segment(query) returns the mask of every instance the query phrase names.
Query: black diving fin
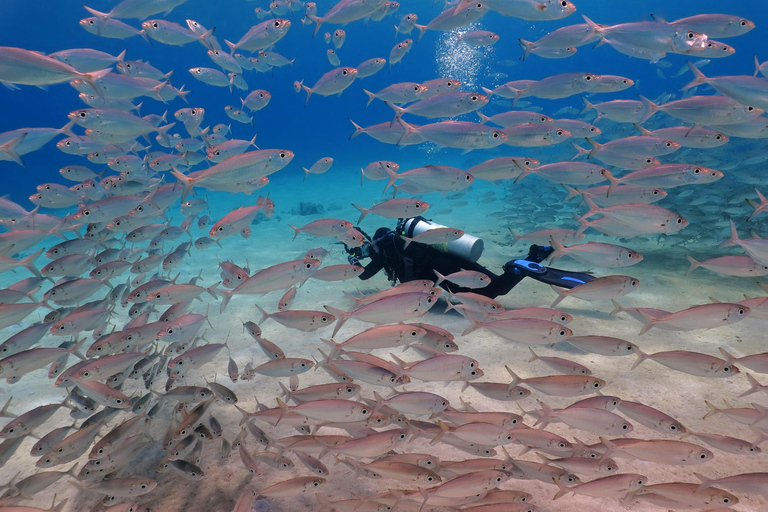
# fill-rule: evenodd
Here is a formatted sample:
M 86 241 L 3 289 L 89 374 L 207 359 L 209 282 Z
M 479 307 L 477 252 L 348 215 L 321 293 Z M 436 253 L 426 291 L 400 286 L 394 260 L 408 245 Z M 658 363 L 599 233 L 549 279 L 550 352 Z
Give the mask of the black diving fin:
M 595 279 L 595 276 L 587 273 L 568 271 L 544 266 L 535 262 L 523 259 L 518 259 L 510 262 L 505 265 L 505 269 L 514 269 L 515 273 L 519 273 L 523 275 L 544 283 L 570 289 L 579 285 Z

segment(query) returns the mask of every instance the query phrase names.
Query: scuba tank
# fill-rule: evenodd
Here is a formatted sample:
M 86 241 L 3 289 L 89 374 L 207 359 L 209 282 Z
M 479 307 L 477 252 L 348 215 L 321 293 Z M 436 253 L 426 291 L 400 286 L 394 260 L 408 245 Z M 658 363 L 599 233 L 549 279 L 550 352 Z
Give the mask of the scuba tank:
M 484 244 L 482 239 L 466 233 L 457 240 L 444 244 L 436 244 L 430 246 L 436 249 L 475 263 L 480 257 L 484 249 Z M 400 219 L 396 231 L 397 233 L 410 238 L 429 230 L 447 227 L 439 224 L 434 223 L 419 216 L 407 219 Z

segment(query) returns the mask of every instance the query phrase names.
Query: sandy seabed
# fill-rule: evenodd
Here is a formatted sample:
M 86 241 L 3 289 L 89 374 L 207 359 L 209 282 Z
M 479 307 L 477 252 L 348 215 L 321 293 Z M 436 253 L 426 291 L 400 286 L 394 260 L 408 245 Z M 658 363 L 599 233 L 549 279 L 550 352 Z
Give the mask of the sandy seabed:
M 585 365 L 608 383 L 602 392 L 655 407 L 675 417 L 691 431 L 717 433 L 755 441 L 756 435 L 747 427 L 719 414 L 705 420 L 705 400 L 722 407 L 725 399 L 737 407 L 748 407 L 752 402 L 768 406 L 764 393 L 736 398 L 750 387 L 744 372 L 725 379 L 701 378 L 678 372 L 649 360 L 630 372 L 635 356 L 611 358 L 582 352 L 565 344 L 535 348 L 539 355 L 565 357 Z M 222 241 L 223 249 L 194 250 L 179 269 L 181 283 L 203 271 L 202 283 L 208 286 L 218 280 L 217 257 L 244 266 L 247 257 L 251 271 L 303 256 L 306 250 L 317 247 L 331 248 L 327 240 L 300 235 L 295 241 L 287 224 L 302 225 L 321 216 L 300 216 L 289 213 L 301 197 L 325 205 L 325 216 L 357 221 L 358 212 L 349 206 L 350 200 L 363 204 L 380 191 L 381 182 L 365 184 L 357 198 L 355 188 L 316 188 L 330 176 L 310 176 L 305 184 L 292 188 L 278 185 L 265 189 L 277 205 L 275 215 L 252 226 L 251 238 L 230 237 Z M 147 475 L 159 480 L 158 488 L 138 500 L 147 510 L 167 512 L 230 512 L 243 488 L 259 489 L 286 479 L 310 474 L 297 459 L 293 470 L 282 472 L 263 465 L 261 474 L 251 475 L 234 451 L 225 462 L 219 457 L 220 439 L 205 444 L 201 466 L 206 476 L 196 482 L 171 473 L 155 473 L 160 458 L 159 443 L 145 447 L 124 475 Z M 636 238 L 624 244 L 644 254 L 644 262 L 624 269 L 593 269 L 597 275 L 626 274 L 640 279 L 640 289 L 618 301 L 626 307 L 652 307 L 673 311 L 708 302 L 710 295 L 726 302 L 764 294 L 752 278 L 725 278 L 701 269 L 685 277 L 686 254 L 697 249 L 665 244 L 660 236 Z M 727 327 L 685 333 L 653 329 L 638 338 L 640 324 L 623 312 L 612 317 L 610 301 L 588 302 L 568 297 L 559 307 L 575 317 L 568 325 L 576 335 L 602 335 L 619 337 L 638 345 L 646 354 L 666 350 L 690 350 L 719 356 L 718 346 L 738 356 L 765 351 L 764 320 L 751 318 Z M 449 205 L 460 201 L 433 194 L 423 197 L 434 206 L 428 217 L 484 238 L 487 247 L 481 262 L 496 272 L 509 258 L 527 253 L 527 245 L 522 241 L 511 247 L 507 226 L 525 233 L 536 220 L 506 218 L 497 222 L 490 213 L 510 208 L 505 188 L 477 182 L 460 200 L 467 204 L 454 208 Z M 442 301 L 418 321 L 436 325 L 454 333 L 460 354 L 476 358 L 486 375 L 480 381 L 509 382 L 505 364 L 523 378 L 556 373 L 540 362 L 530 362 L 528 346 L 506 341 L 483 329 L 461 337 L 469 322 L 455 312 L 445 313 Z M 227 342 L 241 371 L 249 362 L 257 366 L 268 359 L 242 327 L 242 321 L 260 319 L 254 303 L 272 313 L 283 291 L 257 296 L 235 296 L 223 314 L 209 297 L 195 303 L 190 312 L 203 313 L 210 301 L 212 330 L 204 332 L 209 342 Z M 714 478 L 748 472 L 766 471 L 766 454 L 740 456 L 718 451 L 689 436 L 686 440 L 713 450 L 714 460 L 695 466 L 673 466 L 616 458 L 620 472 L 645 474 L 651 484 L 677 481 L 698 483 L 693 471 Z M 231 383 L 227 377 L 228 353 L 223 350 L 214 360 L 190 375 L 186 384 L 205 385 L 205 379 L 216 378 L 238 394 L 240 408 L 254 412 L 258 402 L 273 407 L 281 394 L 278 379 L 262 377 Z M 557 409 L 578 400 L 544 395 L 536 391 L 518 403 L 491 401 L 470 388 L 461 393 L 461 383 L 415 382 L 404 387 L 407 391 L 421 390 L 441 394 L 456 407 L 463 400 L 479 411 L 519 411 L 537 409 L 536 398 Z M 310 280 L 299 288 L 292 308 L 320 310 L 324 304 L 347 310 L 352 306 L 342 292 L 369 292 L 389 286 L 383 272 L 370 281 L 325 282 Z M 509 480 L 500 487 L 532 493 L 537 510 L 556 512 L 586 510 L 612 511 L 623 508 L 617 500 L 570 496 L 552 502 L 557 487 L 537 481 Z M 322 460 L 332 471 L 320 493 L 331 501 L 409 486 L 392 480 L 363 478 L 328 455 Z M 66 393 L 46 378 L 46 368 L 25 376 L 18 384 L 2 386 L 1 402 L 13 395 L 11 410 L 18 414 L 37 406 L 62 400 Z M 280 346 L 289 357 L 319 358 L 318 348 L 328 349 L 319 339 L 331 336 L 332 326 L 312 333 L 288 329 L 269 319 L 261 324 L 264 337 Z M 96 509 L 101 499 L 97 494 L 79 491 L 65 478 L 37 496 L 33 505 L 47 508 L 53 495 L 69 499 L 66 512 Z M 546 285 L 527 279 L 499 301 L 507 308 L 550 305 L 557 295 Z M 23 478 L 35 472 L 34 460 L 28 452 L 35 440 L 29 436 L 0 472 L 0 481 L 7 482 L 18 472 Z M 444 444 L 431 445 L 422 437 L 404 446 L 407 451 L 428 452 L 444 460 L 460 460 L 473 457 Z M 230 443 L 238 433 L 241 415 L 234 407 L 218 402 L 211 408 Z M 320 511 L 318 501 L 309 494 L 291 498 L 270 500 L 271 511 Z M 213 222 L 235 206 L 252 202 L 250 197 L 209 194 Z M 546 430 L 591 444 L 600 441 L 594 433 L 573 430 L 561 423 L 552 423 Z M 763 511 L 768 505 L 766 497 L 737 494 L 741 502 L 733 508 L 742 511 Z M 35 433 L 40 436 L 57 427 L 73 423 L 64 408 Z M 333 339 L 339 342 L 372 325 L 350 319 Z M 321 369 L 300 375 L 300 388 L 332 381 Z M 166 408 L 149 429 L 153 439 L 163 439 L 171 408 Z M 634 422 L 633 438 L 674 440 Z M 297 434 L 290 427 L 257 424 L 274 438 Z M 370 234 L 380 225 L 392 226 L 395 222 L 370 215 L 361 224 Z M 346 254 L 336 245 L 323 265 L 346 263 Z M 124 391 L 135 398 L 146 392 L 139 381 L 127 381 Z M 26 270 L 2 275 L 4 286 L 27 276 Z M 128 310 L 118 307 L 113 322 L 120 327 L 126 321 Z M 663 510 L 642 502 L 628 506 L 631 511 Z M 408 362 L 419 358 L 413 351 L 392 350 Z M 361 383 L 366 399 L 383 389 Z M 560 226 L 545 215 L 536 229 Z M 557 267 L 586 270 L 564 258 Z M 49 336 L 42 343 L 55 347 L 62 339 Z M 252 453 L 262 448 L 251 438 L 246 445 Z M 110 428 L 129 417 L 122 413 L 109 423 Z M 1 331 L 3 340 L 18 330 L 16 326 Z M 39 319 L 35 313 L 18 326 L 24 327 Z M 519 445 L 506 446 L 514 458 L 520 451 Z M 709 243 L 697 248 L 716 257 Z M 538 462 L 533 450 L 521 458 Z M 589 236 L 594 240 L 621 242 L 601 236 Z M 497 201 L 480 203 L 494 192 Z M 319 433 L 344 433 L 324 428 Z M 376 351 L 377 356 L 386 357 L 389 351 Z M 194 237 L 203 235 L 195 228 Z

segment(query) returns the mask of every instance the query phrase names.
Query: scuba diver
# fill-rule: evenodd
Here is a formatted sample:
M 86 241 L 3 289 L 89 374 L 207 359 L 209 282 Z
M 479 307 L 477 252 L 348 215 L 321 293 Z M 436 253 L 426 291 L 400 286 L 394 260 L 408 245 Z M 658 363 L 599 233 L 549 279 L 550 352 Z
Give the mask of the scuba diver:
M 398 280 L 402 283 L 419 279 L 436 280 L 436 271 L 444 276 L 463 270 L 477 271 L 487 275 L 491 283 L 481 288 L 465 288 L 445 280 L 440 283 L 441 287 L 452 293 L 472 292 L 491 298 L 506 294 L 525 277 L 530 277 L 539 281 L 569 289 L 595 278 L 591 274 L 561 270 L 539 264 L 555 250 L 548 246 L 531 245 L 525 258 L 509 260 L 502 268 L 502 275 L 497 275 L 476 262 L 483 250 L 483 241 L 467 233 L 455 241 L 439 245 L 427 245 L 414 241 L 407 244 L 403 237 L 411 237 L 428 230 L 444 227 L 420 217 L 399 220 L 395 231 L 385 227 L 378 228 L 372 239 L 358 227 L 367 239 L 361 247 L 351 248 L 345 245 L 350 264 L 361 265 L 360 260 L 366 258 L 372 259 L 358 277 L 363 280 L 369 279 L 383 269 L 394 287 Z

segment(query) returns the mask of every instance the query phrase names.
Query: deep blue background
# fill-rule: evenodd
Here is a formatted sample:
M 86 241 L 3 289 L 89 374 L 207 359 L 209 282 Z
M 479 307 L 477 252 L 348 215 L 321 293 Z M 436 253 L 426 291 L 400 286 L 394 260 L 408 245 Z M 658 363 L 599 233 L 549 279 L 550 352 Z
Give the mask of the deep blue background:
M 391 119 L 391 111 L 378 100 L 365 109 L 366 98 L 361 88 L 375 91 L 397 81 L 424 81 L 439 76 L 436 62 L 446 47 L 438 43 L 444 34 L 430 31 L 388 75 L 386 68 L 378 74 L 356 82 L 340 97 L 313 96 L 305 108 L 305 93 L 297 94 L 293 89 L 293 81 L 302 79 L 311 86 L 329 68 L 323 34 L 339 27 L 325 24 L 316 38 L 312 38 L 312 27 L 300 24 L 302 13 L 289 13 L 293 28 L 274 50 L 296 61 L 293 67 L 275 69 L 273 75 L 249 71 L 244 75 L 251 89 L 262 88 L 269 90 L 273 98 L 268 107 L 254 114 L 255 128 L 233 122 L 233 136 L 247 140 L 258 130 L 257 144 L 262 148 L 288 148 L 298 154 L 279 179 L 288 179 L 323 156 L 333 156 L 336 168 L 354 168 L 379 158 L 423 160 L 427 158 L 422 149 L 389 147 L 364 136 L 348 141 L 353 129 L 348 118 L 364 126 Z M 521 52 L 516 38 L 535 40 L 556 28 L 582 22 L 581 13 L 604 25 L 646 19 L 652 13 L 669 20 L 704 12 L 724 12 L 721 1 L 670 1 L 618 2 L 611 0 L 583 0 L 577 3 L 577 13 L 563 20 L 548 22 L 529 22 L 490 13 L 480 20 L 481 28 L 499 33 L 502 38 L 483 62 L 479 84 L 489 88 L 512 79 L 539 79 L 560 72 L 581 71 L 628 76 L 636 81 L 637 87 L 611 95 L 600 96 L 601 101 L 620 98 L 634 99 L 639 92 L 652 99 L 666 92 L 679 95 L 679 88 L 690 79 L 690 73 L 675 79 L 660 79 L 657 66 L 619 54 L 607 45 L 596 49 L 582 46 L 572 59 L 546 60 L 533 56 L 514 66 L 503 65 L 505 59 L 515 65 Z M 144 59 L 163 71 L 175 70 L 171 83 L 193 91 L 188 97 L 190 105 L 206 108 L 206 124 L 231 123 L 222 110 L 226 104 L 239 106 L 246 92 L 210 87 L 192 78 L 186 70 L 196 66 L 215 67 L 198 43 L 179 47 L 148 43 L 139 37 L 122 40 L 100 38 L 81 29 L 77 21 L 89 15 L 78 0 L 39 2 L 5 0 L 0 21 L 0 44 L 49 53 L 69 48 L 90 47 L 115 54 L 127 48 L 127 59 Z M 59 127 L 65 125 L 67 112 L 84 106 L 68 84 L 57 84 L 45 89 L 23 86 L 17 92 L 0 87 L 0 132 L 25 127 Z M 403 0 L 399 11 L 380 22 L 356 22 L 344 27 L 347 33 L 346 44 L 337 51 L 343 65 L 354 66 L 371 57 L 387 57 L 396 41 L 393 25 L 407 12 L 416 12 L 424 24 L 441 12 L 443 2 Z M 215 34 L 224 47 L 224 39 L 237 41 L 251 26 L 261 21 L 252 13 L 255 6 L 267 7 L 269 2 L 190 0 L 165 18 L 183 25 L 189 17 L 209 28 L 216 27 Z M 57 171 L 63 165 L 88 163 L 83 157 L 65 155 L 55 148 L 55 140 L 41 150 L 25 156 L 26 168 L 9 161 L 0 162 L 3 192 L 31 209 L 26 199 L 38 183 L 53 181 L 64 183 Z M 758 27 L 744 36 L 724 40 L 738 49 L 733 57 L 714 60 L 703 71 L 708 75 L 753 74 L 753 53 L 762 61 L 768 59 L 765 43 L 768 10 L 751 3 L 734 3 L 731 13 L 750 18 Z M 173 112 L 188 105 L 179 99 L 166 104 L 144 97 L 141 114 Z M 581 106 L 579 97 L 559 101 L 533 100 L 549 114 L 566 105 Z M 686 56 L 669 55 L 665 60 L 673 65 L 660 71 L 671 77 L 685 62 Z M 455 163 L 459 150 L 444 150 L 429 160 Z M 90 0 L 87 5 L 106 13 L 116 2 Z M 319 13 L 325 13 L 332 2 L 319 0 Z M 490 115 L 503 109 L 492 104 L 483 110 Z M 498 72 L 509 74 L 507 78 L 492 78 L 487 75 Z M 123 20 L 138 28 L 140 20 Z M 91 165 L 98 172 L 106 166 Z M 178 131 L 186 138 L 186 133 L 180 125 Z

